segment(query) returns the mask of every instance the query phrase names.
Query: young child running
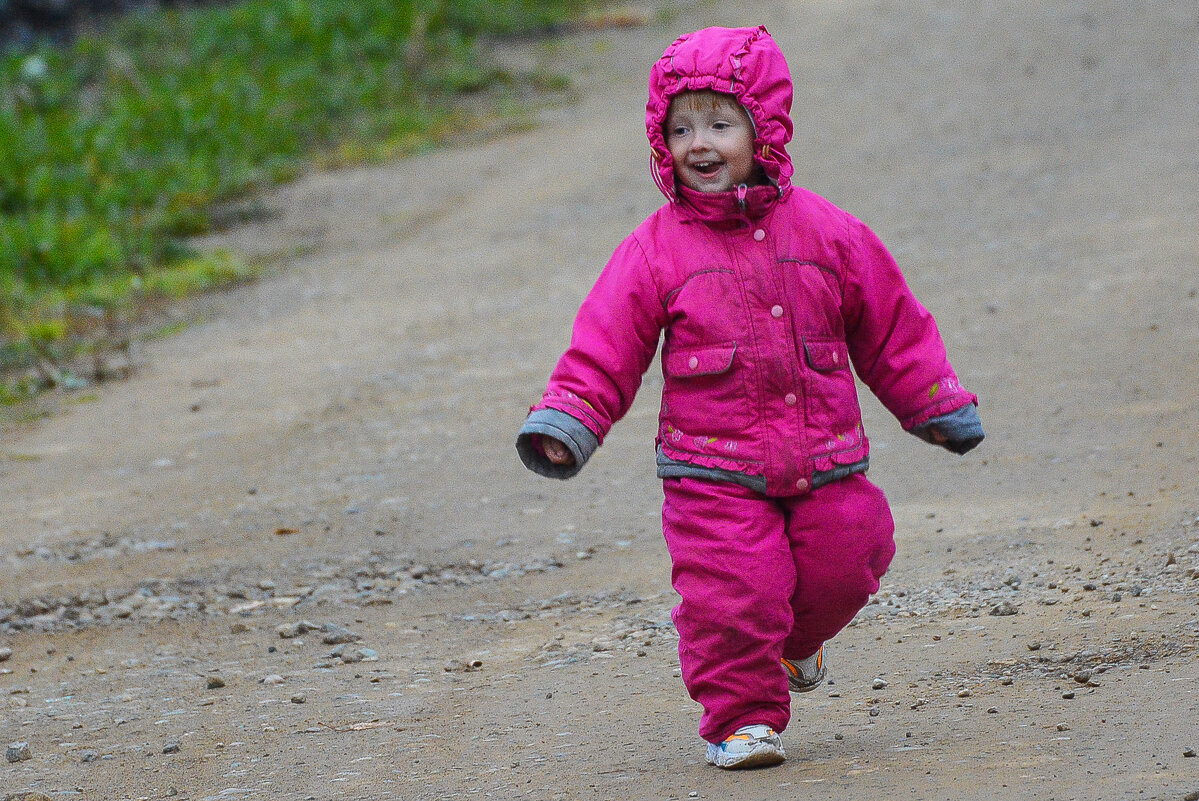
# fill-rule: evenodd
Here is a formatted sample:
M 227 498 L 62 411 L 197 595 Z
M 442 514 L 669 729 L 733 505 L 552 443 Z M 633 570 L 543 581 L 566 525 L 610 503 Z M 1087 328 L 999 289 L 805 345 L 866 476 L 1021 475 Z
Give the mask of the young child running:
M 651 70 L 646 119 L 654 179 L 668 201 L 620 244 L 578 312 L 571 342 L 518 435 L 517 448 L 525 465 L 541 475 L 565 479 L 577 473 L 629 407 L 665 331 L 661 358 L 664 380 L 657 443 L 657 475 L 664 480 L 663 528 L 680 602 L 673 611 L 684 684 L 703 710 L 699 731 L 710 763 L 726 769 L 770 765 L 785 759 L 780 734 L 790 721 L 790 692 L 814 690 L 824 679 L 823 644 L 849 623 L 875 591 L 894 553 L 893 522 L 884 494 L 867 480 L 868 451 L 851 368 L 910 433 L 963 454 L 984 439 L 974 396 L 960 386 L 931 314 L 915 299 L 885 247 L 864 224 L 817 195 L 792 184 L 793 166 L 784 147 L 792 137 L 792 86 L 785 58 L 765 28 L 703 29 L 675 40 Z

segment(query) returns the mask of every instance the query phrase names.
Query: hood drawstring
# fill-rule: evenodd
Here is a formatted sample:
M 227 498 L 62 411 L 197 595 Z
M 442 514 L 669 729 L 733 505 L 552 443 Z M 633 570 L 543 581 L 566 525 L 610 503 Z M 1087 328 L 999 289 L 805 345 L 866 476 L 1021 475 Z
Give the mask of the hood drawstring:
M 736 188 L 736 197 L 739 208 L 743 213 L 746 209 L 746 202 L 748 187 L 746 183 L 741 183 Z

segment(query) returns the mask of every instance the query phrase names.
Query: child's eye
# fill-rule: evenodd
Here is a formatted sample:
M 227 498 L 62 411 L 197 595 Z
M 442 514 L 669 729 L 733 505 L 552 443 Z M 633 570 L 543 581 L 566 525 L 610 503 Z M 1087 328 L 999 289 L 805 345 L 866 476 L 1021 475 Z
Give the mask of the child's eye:
M 731 127 L 731 123 L 721 121 L 713 124 L 713 128 L 716 130 L 721 131 L 725 130 Z
M 671 130 L 671 135 L 676 136 L 682 136 L 689 132 L 687 128 L 682 126 L 678 126 Z

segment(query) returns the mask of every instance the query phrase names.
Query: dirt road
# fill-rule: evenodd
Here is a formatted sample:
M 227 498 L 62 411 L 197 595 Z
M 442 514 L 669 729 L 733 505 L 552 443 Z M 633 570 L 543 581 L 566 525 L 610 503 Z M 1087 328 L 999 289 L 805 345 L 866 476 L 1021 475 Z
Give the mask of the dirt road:
M 874 799 L 1198 799 L 1199 489 L 1199 226 L 1199 14 L 1190 2 L 884 0 L 802 4 L 747 1 L 695 5 L 640 29 L 594 32 L 505 54 L 577 74 L 580 103 L 545 113 L 536 129 L 379 168 L 310 176 L 266 199 L 272 218 L 210 242 L 287 264 L 276 276 L 228 295 L 176 337 L 144 344 L 132 380 L 75 396 L 58 415 L 0 439 L 0 731 L 0 795 L 33 791 L 55 799 Z M 833 683 L 796 703 L 783 767 L 733 775 L 704 766 L 695 708 L 679 680 L 668 563 L 660 536 L 652 438 L 660 381 L 653 367 L 637 404 L 580 477 L 564 485 L 525 473 L 512 448 L 515 430 L 568 338 L 573 311 L 615 244 L 662 201 L 649 179 L 641 120 L 645 72 L 674 34 L 706 25 L 763 23 L 777 35 L 797 77 L 796 180 L 866 219 L 893 248 L 917 293 L 936 314 L 962 379 L 980 395 L 988 441 L 962 459 L 907 437 L 872 398 L 864 403 L 875 450 L 871 476 L 893 501 L 900 551 L 876 599 L 828 649 Z

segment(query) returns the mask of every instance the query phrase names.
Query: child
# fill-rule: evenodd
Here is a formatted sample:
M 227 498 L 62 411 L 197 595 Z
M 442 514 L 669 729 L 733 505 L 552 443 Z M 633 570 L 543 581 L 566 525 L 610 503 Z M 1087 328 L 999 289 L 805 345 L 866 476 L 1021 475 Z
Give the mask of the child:
M 542 475 L 563 479 L 575 475 L 630 406 L 665 330 L 661 359 L 664 379 L 657 443 L 657 475 L 664 480 L 663 528 L 681 601 L 674 611 L 684 683 L 703 710 L 700 727 L 709 763 L 728 769 L 775 764 L 785 759 L 780 737 L 790 718 L 789 694 L 817 688 L 825 676 L 822 645 L 850 622 L 874 592 L 894 553 L 893 523 L 884 495 L 864 477 L 869 455 L 850 366 L 909 432 L 963 454 L 984 438 L 974 396 L 960 387 L 933 319 L 910 292 L 890 254 L 865 224 L 790 181 L 794 169 L 784 147 L 792 136 L 790 76 L 783 55 L 764 27 L 737 29 L 710 28 L 678 38 L 651 69 L 646 120 L 656 182 L 669 201 L 622 242 L 578 311 L 571 343 L 518 435 L 517 448 L 526 466 Z

